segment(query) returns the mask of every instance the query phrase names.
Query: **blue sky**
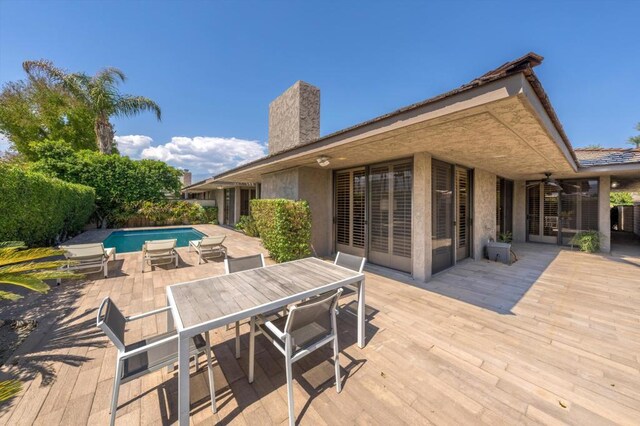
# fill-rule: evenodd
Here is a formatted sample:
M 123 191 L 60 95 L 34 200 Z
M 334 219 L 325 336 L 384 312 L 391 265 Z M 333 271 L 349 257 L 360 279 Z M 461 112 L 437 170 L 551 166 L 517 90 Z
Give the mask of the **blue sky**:
M 337 2 L 231 1 L 227 2 L 61 1 L 36 2 L 0 0 L 0 84 L 25 77 L 20 65 L 24 59 L 48 58 L 65 69 L 92 73 L 105 66 L 119 66 L 130 78 L 121 90 L 154 98 L 163 109 L 163 122 L 157 122 L 151 114 L 115 121 L 116 131 L 129 155 L 164 159 L 177 166 L 191 167 L 199 178 L 261 155 L 268 131 L 268 103 L 300 78 L 321 88 L 321 134 L 326 134 L 451 89 L 531 50 L 546 57 L 536 70 L 574 146 L 598 143 L 607 146 L 624 146 L 640 117 L 640 48 L 637 18 L 640 14 L 639 1 L 465 2 Z

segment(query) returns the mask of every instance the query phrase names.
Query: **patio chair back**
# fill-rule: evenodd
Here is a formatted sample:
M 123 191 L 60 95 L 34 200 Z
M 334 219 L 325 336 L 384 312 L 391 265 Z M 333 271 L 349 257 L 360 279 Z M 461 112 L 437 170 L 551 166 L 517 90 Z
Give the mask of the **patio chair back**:
M 220 236 L 214 236 L 206 237 L 202 238 L 200 245 L 200 247 L 204 247 L 215 246 L 222 244 L 226 238 L 225 234 Z
M 257 254 L 243 257 L 235 258 L 229 258 L 225 259 L 225 270 L 227 274 L 248 270 L 254 269 L 261 268 L 265 266 L 264 258 L 262 254 Z
M 88 244 L 78 244 L 72 245 L 60 246 L 61 249 L 65 251 L 64 256 L 68 259 L 80 261 L 98 260 L 105 256 L 105 251 L 104 247 L 102 243 L 92 243 Z
M 325 337 L 334 333 L 335 329 L 335 317 L 338 300 L 343 290 L 341 288 L 325 295 L 297 305 L 291 308 L 285 327 L 284 333 L 291 335 L 292 345 L 298 349 L 307 345 L 318 341 Z
M 109 297 L 106 297 L 102 302 L 99 308 L 97 316 L 97 326 L 103 330 L 103 331 L 122 353 L 125 349 L 124 338 L 126 323 L 126 318 Z
M 171 252 L 176 247 L 177 239 L 166 239 L 164 240 L 154 240 L 145 242 L 145 247 L 146 251 L 150 253 L 157 254 L 167 252 Z
M 352 255 L 346 253 L 338 252 L 335 259 L 334 264 L 357 272 L 362 273 L 366 259 L 363 257 Z

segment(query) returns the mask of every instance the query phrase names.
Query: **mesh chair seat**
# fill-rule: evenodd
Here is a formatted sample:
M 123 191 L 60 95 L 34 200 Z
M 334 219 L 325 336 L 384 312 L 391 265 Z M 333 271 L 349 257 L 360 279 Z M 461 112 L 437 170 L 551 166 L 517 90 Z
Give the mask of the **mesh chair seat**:
M 159 366 L 161 367 L 176 360 L 178 356 L 178 340 L 174 339 L 152 348 L 144 352 L 124 360 L 123 376 L 122 377 L 123 382 L 134 378 L 139 375 L 150 371 Z M 175 336 L 177 332 L 173 331 L 157 335 L 151 337 L 126 346 L 126 352 L 145 346 L 169 337 Z M 202 335 L 198 335 L 190 340 L 190 354 L 199 351 L 204 351 L 206 347 L 205 340 Z
M 331 329 L 329 329 L 317 322 L 312 322 L 296 330 L 291 332 L 293 348 L 294 349 L 293 356 L 298 351 L 321 340 L 331 333 Z M 285 348 L 285 343 L 279 338 L 267 327 L 263 324 L 258 324 L 261 331 L 268 336 L 270 340 L 284 350 Z M 280 330 L 283 332 L 288 316 L 284 316 L 270 322 Z

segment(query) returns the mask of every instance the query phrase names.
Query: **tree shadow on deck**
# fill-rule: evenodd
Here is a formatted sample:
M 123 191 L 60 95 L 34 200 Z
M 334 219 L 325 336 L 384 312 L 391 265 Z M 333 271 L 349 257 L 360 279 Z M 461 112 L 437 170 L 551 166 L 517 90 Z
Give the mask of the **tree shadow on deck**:
M 80 347 L 96 348 L 104 347 L 106 343 L 101 333 L 95 326 L 94 309 L 76 313 L 75 303 L 83 294 L 82 289 L 85 282 L 76 281 L 74 282 L 65 282 L 60 286 L 51 285 L 51 290 L 46 294 L 26 293 L 24 298 L 16 302 L 3 302 L 0 306 L 0 317 L 7 318 L 29 319 L 38 321 L 38 326 L 13 354 L 0 374 L 0 380 L 18 380 L 23 383 L 31 383 L 37 376 L 41 376 L 40 386 L 48 386 L 55 382 L 57 374 L 56 364 L 61 363 L 76 367 L 92 359 L 86 356 L 69 353 Z M 0 414 L 10 407 L 6 400 L 0 409 Z

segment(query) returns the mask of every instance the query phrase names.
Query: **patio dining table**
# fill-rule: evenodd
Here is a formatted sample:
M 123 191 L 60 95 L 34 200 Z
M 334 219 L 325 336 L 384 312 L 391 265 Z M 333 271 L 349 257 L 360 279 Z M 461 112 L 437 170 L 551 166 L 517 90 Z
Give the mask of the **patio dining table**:
M 348 285 L 358 285 L 357 343 L 362 348 L 365 344 L 365 279 L 364 274 L 314 258 L 307 258 L 298 260 L 240 272 L 172 285 L 167 288 L 167 299 L 172 315 L 168 315 L 168 329 L 176 329 L 179 336 L 179 383 L 179 423 L 184 426 L 189 424 L 190 403 L 189 392 L 189 339 L 198 334 L 277 309 L 313 296 Z

